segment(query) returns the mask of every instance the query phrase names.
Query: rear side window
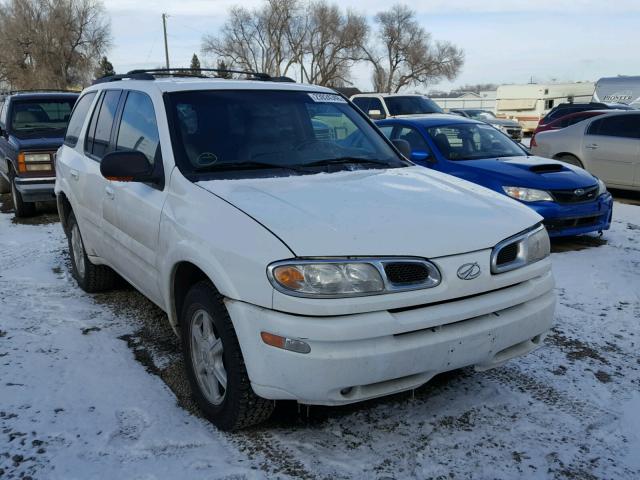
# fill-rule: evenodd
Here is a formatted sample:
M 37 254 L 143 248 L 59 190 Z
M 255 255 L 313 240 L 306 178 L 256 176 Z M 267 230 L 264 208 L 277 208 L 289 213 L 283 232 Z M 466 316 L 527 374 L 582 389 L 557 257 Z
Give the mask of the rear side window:
M 429 148 L 426 142 L 420 133 L 416 130 L 412 128 L 408 127 L 402 127 L 397 134 L 397 139 L 405 140 L 409 143 L 413 152 L 418 151 L 429 152 Z
M 64 144 L 71 147 L 75 147 L 77 143 L 78 139 L 91 105 L 96 95 L 96 92 L 89 92 L 80 98 L 76 104 L 71 116 L 67 129 L 65 137 Z
M 608 117 L 596 120 L 592 122 L 588 129 L 587 134 L 594 135 L 617 137 L 626 138 L 640 138 L 640 114 L 638 115 L 621 115 Z
M 100 160 L 108 151 L 114 120 L 118 105 L 121 93 L 119 90 L 108 90 L 105 94 L 99 107 L 96 106 L 87 134 L 85 146 L 85 151 Z
M 117 138 L 116 147 L 117 150 L 132 150 L 141 152 L 146 156 L 151 165 L 160 156 L 159 139 L 159 135 L 154 108 L 151 99 L 144 93 L 132 91 L 128 94 L 122 115 Z

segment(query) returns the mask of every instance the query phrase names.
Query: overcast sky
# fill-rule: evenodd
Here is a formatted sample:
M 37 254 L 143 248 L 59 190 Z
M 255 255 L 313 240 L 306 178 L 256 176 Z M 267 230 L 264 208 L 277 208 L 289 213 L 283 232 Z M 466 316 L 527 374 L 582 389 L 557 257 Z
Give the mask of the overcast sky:
M 419 20 L 435 39 L 449 40 L 464 49 L 466 59 L 462 72 L 454 82 L 428 86 L 425 90 L 440 88 L 447 90 L 454 86 L 479 83 L 526 83 L 532 78 L 538 82 L 596 80 L 600 77 L 622 74 L 640 75 L 640 0 L 424 0 L 406 2 L 417 11 Z M 236 4 L 252 7 L 262 4 L 261 0 L 195 0 L 140 2 L 136 5 L 129 0 L 104 0 L 112 25 L 113 45 L 108 55 L 118 72 L 143 67 L 151 68 L 164 65 L 161 12 L 169 14 L 168 31 L 171 66 L 188 66 L 193 53 L 200 54 L 202 36 L 206 33 L 216 34 L 226 17 L 229 7 Z M 341 6 L 364 12 L 371 22 L 374 14 L 393 4 L 387 0 L 368 0 L 364 11 L 362 0 L 339 0 Z M 370 89 L 370 72 L 364 64 L 354 69 L 352 81 L 361 89 Z

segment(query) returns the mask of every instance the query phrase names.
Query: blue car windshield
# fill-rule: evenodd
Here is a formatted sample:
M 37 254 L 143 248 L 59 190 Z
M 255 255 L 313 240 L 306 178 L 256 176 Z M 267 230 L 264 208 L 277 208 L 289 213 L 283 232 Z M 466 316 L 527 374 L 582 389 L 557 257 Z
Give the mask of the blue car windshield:
M 427 131 L 441 153 L 447 159 L 456 161 L 518 156 L 527 156 L 526 152 L 514 142 L 495 128 L 485 124 L 471 124 L 465 123 L 427 128 Z
M 179 167 L 184 174 L 197 177 L 217 173 L 243 170 L 249 176 L 256 175 L 257 170 L 268 170 L 279 175 L 311 173 L 321 168 L 335 170 L 346 169 L 403 167 L 411 165 L 399 157 L 384 139 L 359 112 L 340 96 L 336 94 L 296 91 L 233 90 L 173 92 L 169 94 L 171 106 L 169 113 L 175 126 L 174 133 L 177 138 L 174 147 Z

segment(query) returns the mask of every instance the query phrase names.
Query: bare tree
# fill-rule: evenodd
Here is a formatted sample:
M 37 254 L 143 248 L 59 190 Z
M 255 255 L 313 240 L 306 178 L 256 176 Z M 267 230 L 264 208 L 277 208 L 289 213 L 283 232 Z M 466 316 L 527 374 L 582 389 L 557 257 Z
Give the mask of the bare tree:
M 304 19 L 298 0 L 267 0 L 262 8 L 251 10 L 241 7 L 232 8 L 219 36 L 204 36 L 202 49 L 205 54 L 213 54 L 235 67 L 277 76 L 286 75 L 293 65 L 300 61 L 302 44 L 304 37 Z
M 106 56 L 103 56 L 99 63 L 97 68 L 95 72 L 95 77 L 98 78 L 115 75 L 116 73 L 114 69 L 113 65 Z
M 448 42 L 433 42 L 429 33 L 417 22 L 414 11 L 403 5 L 395 5 L 390 10 L 378 13 L 375 18 L 378 29 L 374 45 L 365 45 L 362 49 L 365 58 L 373 67 L 373 81 L 375 90 L 381 92 L 396 92 L 409 85 L 428 84 L 444 78 L 451 80 L 455 78 L 463 65 L 464 57 L 462 50 Z
M 301 67 L 305 79 L 309 83 L 332 86 L 342 86 L 348 83 L 349 73 L 352 66 L 359 59 L 360 49 L 364 42 L 368 31 L 366 20 L 363 16 L 352 12 L 342 13 L 337 5 L 329 5 L 326 1 L 322 0 L 309 6 L 309 12 L 303 49 L 304 55 Z
M 80 87 L 89 82 L 110 40 L 110 27 L 101 2 L 97 0 L 10 0 L 0 6 L 0 77 L 16 88 L 61 88 Z

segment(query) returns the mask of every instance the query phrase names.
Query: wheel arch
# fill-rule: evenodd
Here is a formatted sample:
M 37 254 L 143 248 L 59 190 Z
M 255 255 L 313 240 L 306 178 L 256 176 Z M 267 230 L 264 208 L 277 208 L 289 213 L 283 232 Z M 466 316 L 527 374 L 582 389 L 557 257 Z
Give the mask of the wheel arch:
M 65 233 L 68 232 L 68 220 L 69 216 L 73 209 L 69 200 L 64 192 L 60 191 L 56 196 L 56 200 L 58 213 L 62 227 Z
M 573 157 L 580 163 L 581 168 L 584 168 L 584 163 L 582 159 L 573 153 L 569 152 L 558 152 L 560 153 L 556 153 L 553 157 L 553 159 L 561 161 L 561 157 L 564 157 L 568 156 Z
M 201 281 L 207 281 L 211 283 L 216 290 L 224 296 L 229 296 L 230 292 L 230 286 L 220 279 L 220 276 L 214 274 L 205 267 L 199 265 L 195 262 L 190 260 L 181 260 L 174 263 L 171 269 L 170 279 L 168 289 L 168 300 L 167 311 L 170 323 L 176 334 L 180 335 L 180 316 L 184 305 L 184 301 L 188 292 L 192 286 Z

